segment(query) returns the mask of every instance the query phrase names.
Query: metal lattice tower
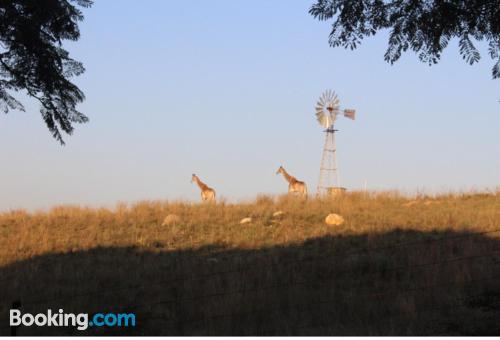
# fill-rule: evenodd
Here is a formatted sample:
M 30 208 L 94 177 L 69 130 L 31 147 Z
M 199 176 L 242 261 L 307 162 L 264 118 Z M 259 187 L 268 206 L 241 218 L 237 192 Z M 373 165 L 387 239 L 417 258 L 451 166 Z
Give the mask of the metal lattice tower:
M 338 97 L 332 90 L 327 90 L 320 97 L 316 105 L 316 116 L 318 121 L 322 127 L 326 128 L 325 133 L 326 135 L 321 162 L 319 179 L 317 189 L 317 195 L 334 194 L 346 190 L 340 186 L 339 174 L 336 154 L 337 152 L 335 138 L 335 134 L 338 130 L 333 127 L 339 113 L 350 119 L 355 119 L 355 110 L 350 109 L 340 110 Z
M 322 195 L 329 193 L 330 188 L 340 187 L 338 168 L 337 165 L 336 152 L 335 133 L 336 131 L 332 124 L 331 128 L 325 129 L 325 140 L 321 162 L 319 180 L 318 179 L 317 194 Z

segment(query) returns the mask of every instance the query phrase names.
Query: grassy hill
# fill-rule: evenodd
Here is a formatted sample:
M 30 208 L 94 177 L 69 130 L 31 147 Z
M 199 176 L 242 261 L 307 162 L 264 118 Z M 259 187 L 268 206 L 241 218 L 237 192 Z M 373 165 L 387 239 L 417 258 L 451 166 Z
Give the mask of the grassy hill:
M 8 311 L 13 301 L 20 301 L 24 311 L 34 313 L 50 309 L 91 313 L 106 311 L 136 313 L 138 325 L 134 328 L 92 328 L 82 332 L 72 328 L 20 328 L 18 334 L 125 334 L 306 335 L 351 335 L 500 334 L 500 193 L 473 193 L 440 195 L 433 197 L 405 197 L 395 192 L 375 193 L 354 193 L 335 199 L 301 199 L 261 196 L 249 203 L 192 204 L 183 202 L 142 202 L 132 205 L 118 204 L 115 209 L 95 209 L 66 206 L 56 207 L 46 212 L 13 211 L 0 214 L 0 334 L 8 334 Z M 342 226 L 327 226 L 323 220 L 331 212 L 343 215 L 345 222 Z M 168 214 L 177 214 L 177 221 L 162 223 Z M 239 224 L 244 217 L 252 217 L 252 224 Z M 272 217 L 277 210 L 285 213 L 280 217 Z

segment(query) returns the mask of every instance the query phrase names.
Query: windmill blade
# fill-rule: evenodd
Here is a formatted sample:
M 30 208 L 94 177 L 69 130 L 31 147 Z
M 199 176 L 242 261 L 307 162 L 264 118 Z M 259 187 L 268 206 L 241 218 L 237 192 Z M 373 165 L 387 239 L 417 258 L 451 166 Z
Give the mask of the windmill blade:
M 329 116 L 323 113 L 316 113 L 317 119 L 320 125 L 326 128 L 328 128 L 330 125 L 331 120 Z
M 338 107 L 339 101 L 336 95 L 335 95 L 331 97 L 328 102 L 329 106 L 330 106 L 334 108 Z
M 321 111 L 322 112 L 318 112 L 315 114 L 318 119 L 319 119 L 325 116 L 325 113 Z
M 321 126 L 324 126 L 325 122 L 325 117 L 322 115 L 318 115 L 317 118 L 318 121 Z
M 329 117 L 332 124 L 333 123 L 335 122 L 337 117 L 337 112 L 336 114 L 333 110 L 332 113 L 329 113 Z

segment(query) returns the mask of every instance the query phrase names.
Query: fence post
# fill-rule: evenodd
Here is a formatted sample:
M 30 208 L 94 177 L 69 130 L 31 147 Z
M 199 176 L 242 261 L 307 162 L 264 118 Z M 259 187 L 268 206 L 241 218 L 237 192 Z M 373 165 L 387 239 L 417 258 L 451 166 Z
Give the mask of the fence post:
M 12 309 L 20 309 L 21 307 L 21 301 L 19 300 L 15 300 L 12 304 Z M 17 334 L 17 330 L 19 326 L 10 326 L 10 335 L 12 336 L 16 336 Z

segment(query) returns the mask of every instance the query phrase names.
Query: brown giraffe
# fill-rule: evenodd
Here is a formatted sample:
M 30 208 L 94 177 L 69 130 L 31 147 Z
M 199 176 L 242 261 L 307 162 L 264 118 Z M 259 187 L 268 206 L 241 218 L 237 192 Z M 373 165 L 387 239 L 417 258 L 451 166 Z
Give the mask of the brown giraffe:
M 285 169 L 281 166 L 280 166 L 276 173 L 277 174 L 281 173 L 289 184 L 288 193 L 295 193 L 300 195 L 307 196 L 307 187 L 305 183 L 296 179 L 296 178 L 287 173 Z
M 215 202 L 215 190 L 209 187 L 199 179 L 199 177 L 194 174 L 192 174 L 192 178 L 191 183 L 195 182 L 199 187 L 201 191 L 201 197 L 203 202 L 206 202 L 211 201 Z

